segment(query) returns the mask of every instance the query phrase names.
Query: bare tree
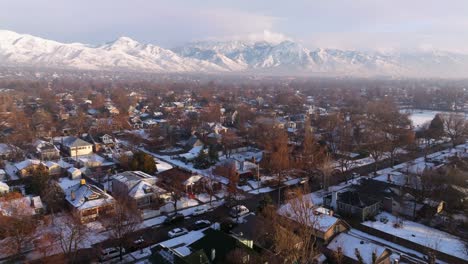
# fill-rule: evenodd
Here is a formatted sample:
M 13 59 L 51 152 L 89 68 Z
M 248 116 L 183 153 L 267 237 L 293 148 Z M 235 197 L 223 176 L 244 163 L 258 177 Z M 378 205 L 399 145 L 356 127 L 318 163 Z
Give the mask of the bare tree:
M 468 131 L 467 126 L 468 128 L 467 122 L 464 117 L 464 116 L 460 114 L 451 113 L 443 116 L 443 120 L 445 132 L 446 134 L 450 139 L 452 143 L 453 148 L 454 147 L 461 142 L 462 142 L 467 135 Z
M 293 190 L 293 194 L 285 207 L 281 208 L 280 211 L 281 216 L 277 218 L 275 227 L 274 244 L 274 251 L 278 254 L 288 263 L 292 263 L 296 262 L 301 263 L 310 263 L 315 255 L 319 252 L 317 246 L 317 232 L 319 229 L 319 219 L 320 215 L 315 214 L 314 210 L 314 206 L 310 198 L 304 196 L 302 188 L 298 188 Z
M 8 216 L 0 216 L 0 233 L 2 233 L 8 238 L 8 242 L 2 247 L 1 251 L 5 254 L 17 256 L 21 254 L 30 244 L 37 226 L 37 222 L 33 217 L 31 213 L 31 209 L 27 203 L 22 202 L 21 198 L 8 201 L 6 206 L 4 206 L 4 210 L 9 211 Z
M 64 219 L 59 219 L 59 221 L 55 221 L 56 232 L 55 234 L 60 245 L 62 251 L 67 257 L 71 264 L 75 262 L 77 251 L 82 244 L 87 238 L 88 234 L 84 225 L 80 221 L 78 217 L 70 215 Z
M 129 238 L 128 236 L 135 231 L 138 227 L 141 221 L 138 211 L 135 204 L 124 198 L 120 198 L 116 204 L 115 203 L 115 208 L 113 213 L 104 219 L 105 225 L 109 228 L 110 232 L 110 236 L 117 241 L 119 249 L 119 257 L 122 262 L 123 258 L 123 248 L 127 243 Z

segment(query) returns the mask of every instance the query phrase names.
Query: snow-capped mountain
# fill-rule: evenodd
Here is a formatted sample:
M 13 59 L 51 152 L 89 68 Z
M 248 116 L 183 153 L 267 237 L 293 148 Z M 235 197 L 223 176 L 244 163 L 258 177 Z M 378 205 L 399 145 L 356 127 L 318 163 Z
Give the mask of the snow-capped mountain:
M 50 67 L 72 69 L 137 71 L 160 72 L 188 72 L 217 73 L 221 72 L 278 74 L 299 75 L 321 74 L 355 76 L 378 76 L 443 77 L 468 77 L 468 55 L 438 51 L 430 52 L 381 53 L 373 52 L 346 51 L 334 49 L 323 49 L 309 50 L 298 43 L 289 40 L 278 43 L 272 43 L 263 41 L 257 42 L 228 41 L 222 42 L 196 42 L 172 49 L 166 49 L 150 44 L 143 44 L 126 37 L 122 37 L 112 42 L 95 46 L 77 43 L 63 43 L 4 30 L 0 30 L 0 66 L 21 66 Z
M 189 58 L 184 58 L 169 50 L 150 44 L 143 44 L 126 37 L 122 37 L 113 42 L 98 46 L 93 46 L 76 43 L 66 44 L 27 35 L 18 34 L 10 31 L 0 31 L 0 66 L 16 65 L 46 67 L 61 67 L 75 69 L 98 70 L 122 70 L 168 72 L 182 72 L 199 71 L 214 72 L 223 71 L 224 69 L 212 63 Z

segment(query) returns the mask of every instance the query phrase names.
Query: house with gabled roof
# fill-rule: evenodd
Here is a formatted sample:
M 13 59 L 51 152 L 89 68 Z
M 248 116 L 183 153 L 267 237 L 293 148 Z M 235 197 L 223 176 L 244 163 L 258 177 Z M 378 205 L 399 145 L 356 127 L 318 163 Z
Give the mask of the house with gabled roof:
M 72 210 L 74 214 L 82 223 L 89 222 L 96 220 L 99 216 L 109 214 L 114 211 L 115 201 L 113 197 L 96 186 L 95 185 L 87 184 L 85 180 L 81 179 L 79 182 L 63 190 L 65 194 L 65 199 L 68 203 Z
M 60 143 L 64 152 L 71 157 L 75 157 L 80 156 L 89 155 L 93 153 L 93 144 L 90 143 L 79 138 L 71 136 L 67 136 L 69 137 L 65 137 L 61 138 Z
M 164 189 L 156 185 L 157 179 L 156 177 L 140 171 L 126 171 L 112 176 L 112 191 L 113 195 L 129 199 L 131 201 L 140 209 L 146 208 L 157 203 L 159 199 L 165 200 L 170 198 L 170 193 Z

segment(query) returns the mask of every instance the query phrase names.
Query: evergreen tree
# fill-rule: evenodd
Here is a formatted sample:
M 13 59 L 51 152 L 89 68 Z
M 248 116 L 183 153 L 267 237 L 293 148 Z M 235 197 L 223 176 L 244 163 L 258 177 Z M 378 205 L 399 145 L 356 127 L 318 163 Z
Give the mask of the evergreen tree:
M 206 169 L 210 167 L 210 162 L 208 158 L 208 155 L 206 154 L 204 149 L 201 149 L 198 155 L 194 160 L 194 168 L 199 169 Z
M 138 152 L 136 153 L 135 153 L 132 160 L 131 161 L 129 166 L 131 170 L 139 170 L 149 174 L 153 174 L 157 171 L 156 164 L 153 157 L 150 155 L 146 153 L 142 152 Z
M 31 181 L 29 185 L 29 192 L 39 195 L 43 195 L 48 186 L 50 178 L 49 172 L 47 168 L 42 164 L 41 164 L 31 172 Z
M 217 151 L 215 146 L 211 145 L 210 144 L 208 151 L 208 156 L 210 160 L 213 164 L 217 162 L 218 160 L 219 162 L 219 158 L 218 151 Z

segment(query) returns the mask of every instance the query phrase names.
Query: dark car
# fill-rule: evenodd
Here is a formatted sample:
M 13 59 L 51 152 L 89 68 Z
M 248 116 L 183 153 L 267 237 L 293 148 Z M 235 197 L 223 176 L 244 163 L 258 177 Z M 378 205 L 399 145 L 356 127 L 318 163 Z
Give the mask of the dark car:
M 192 226 L 191 229 L 194 230 L 199 230 L 210 226 L 211 224 L 211 222 L 207 220 L 200 220 L 196 221 Z
M 169 216 L 164 220 L 164 224 L 168 225 L 171 224 L 183 221 L 184 219 L 184 215 L 179 213 L 175 214 Z

